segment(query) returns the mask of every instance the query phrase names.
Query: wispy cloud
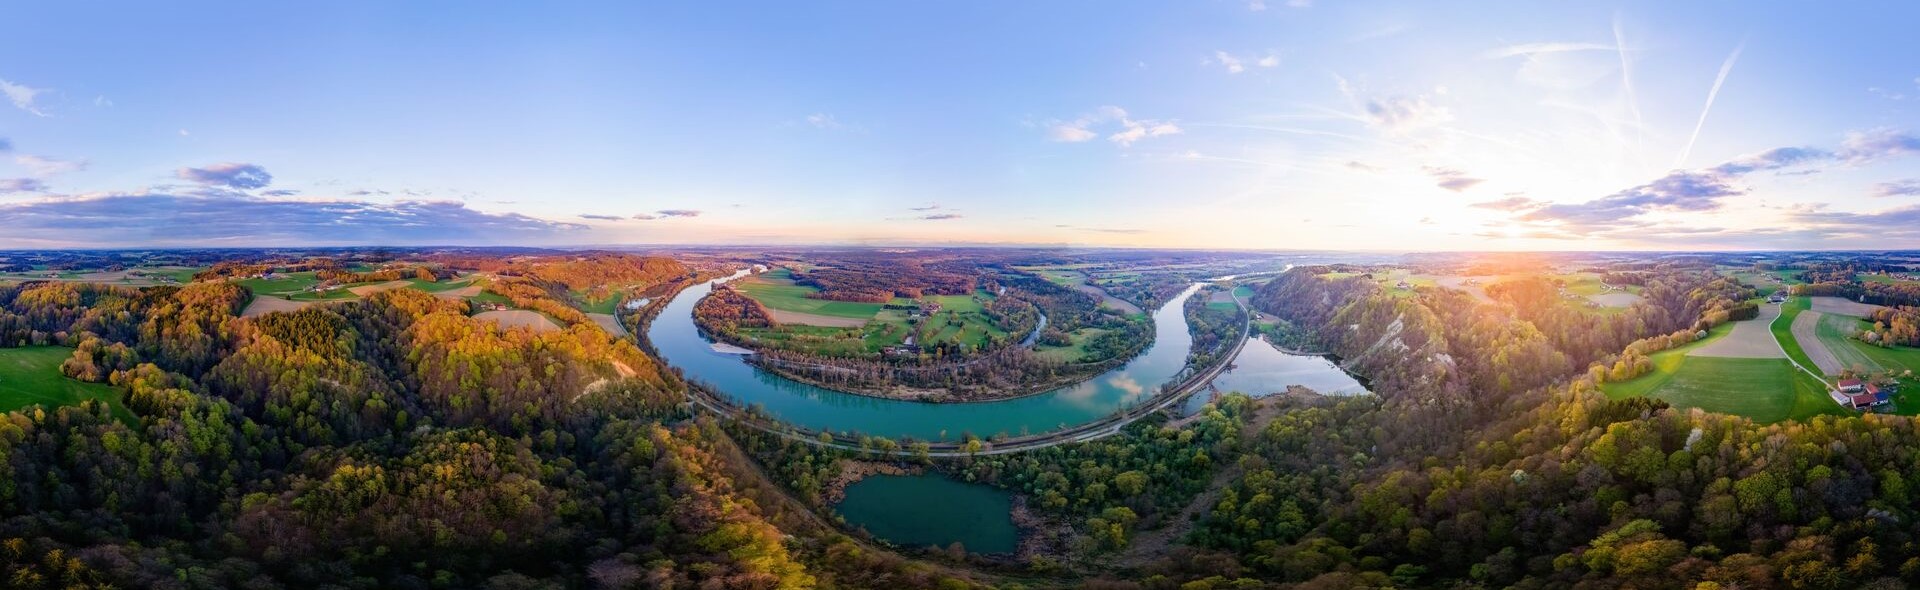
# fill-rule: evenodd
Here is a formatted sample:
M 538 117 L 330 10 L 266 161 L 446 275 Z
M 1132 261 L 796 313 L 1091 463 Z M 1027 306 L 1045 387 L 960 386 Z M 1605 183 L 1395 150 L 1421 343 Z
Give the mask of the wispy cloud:
M 21 247 L 106 247 L 140 245 L 169 246 L 220 244 L 259 246 L 302 245 L 352 245 L 515 244 L 551 239 L 588 228 L 581 224 L 548 221 L 517 214 L 493 214 L 468 209 L 462 203 L 446 201 L 405 201 L 388 204 L 359 201 L 307 201 L 251 198 L 215 198 L 148 193 L 96 195 L 0 205 L 0 244 Z
M 918 219 L 925 220 L 954 220 L 963 218 L 963 215 L 956 213 L 936 213 L 919 216 Z
M 186 167 L 178 170 L 175 175 L 180 179 L 204 185 L 244 190 L 261 189 L 272 183 L 272 175 L 262 167 L 254 164 L 227 162 L 214 164 L 201 168 Z
M 1557 231 L 1584 236 L 1632 230 L 1636 239 L 1643 237 L 1657 225 L 1642 217 L 1653 212 L 1701 212 L 1719 210 L 1726 198 L 1748 194 L 1749 189 L 1738 183 L 1742 178 L 1755 172 L 1849 161 L 1862 161 L 1896 153 L 1920 151 L 1920 140 L 1901 132 L 1882 130 L 1850 135 L 1844 150 L 1839 153 L 1812 147 L 1784 147 L 1741 157 L 1709 168 L 1673 171 L 1651 182 L 1583 203 L 1562 203 L 1533 208 L 1515 219 L 1524 222 L 1552 225 Z
M 589 214 L 580 214 L 579 217 L 584 219 L 608 221 L 619 221 L 625 219 L 625 218 L 615 215 Z
M 1436 179 L 1436 186 L 1454 192 L 1461 192 L 1480 184 L 1484 182 L 1484 179 L 1472 177 L 1464 172 L 1454 168 L 1428 166 L 1422 168 L 1426 173 Z
M 1843 142 L 1841 157 L 1852 163 L 1863 163 L 1885 157 L 1915 153 L 1920 153 L 1920 137 L 1910 132 L 1882 128 L 1869 131 L 1850 133 Z
M 1238 56 L 1223 50 L 1216 51 L 1211 61 L 1218 62 L 1231 74 L 1236 74 L 1244 72 L 1248 66 L 1249 61 L 1253 66 L 1263 68 L 1273 68 L 1280 65 L 1279 55 L 1275 52 L 1269 51 L 1263 56 Z
M 6 80 L 0 78 L 0 94 L 4 95 L 13 106 L 36 116 L 45 117 L 49 116 L 37 102 L 38 98 L 49 91 L 48 89 L 31 87 Z
M 1879 197 L 1920 196 L 1920 179 L 1906 179 L 1880 183 L 1874 185 L 1871 191 L 1872 196 Z
M 1510 45 L 1488 50 L 1482 53 L 1482 58 L 1489 59 L 1529 56 L 1541 54 L 1586 51 L 1614 51 L 1616 46 L 1604 44 L 1585 42 L 1540 42 Z
M 1115 106 L 1103 106 L 1072 121 L 1052 121 L 1046 126 L 1049 139 L 1059 142 L 1083 142 L 1098 137 L 1103 132 L 1095 129 L 1105 129 L 1114 131 L 1106 137 L 1112 142 L 1123 147 L 1131 146 L 1135 142 L 1145 138 L 1178 134 L 1184 131 L 1172 121 L 1147 119 L 1134 119 L 1122 108 Z
M 914 211 L 929 211 L 938 210 L 942 208 L 940 204 L 928 204 L 928 205 L 917 207 L 912 207 L 908 209 Z
M 36 177 L 45 177 L 84 169 L 87 165 L 85 160 L 63 160 L 27 154 L 21 154 L 14 158 L 15 162 Z
M 8 179 L 0 179 L 0 194 L 31 192 L 44 192 L 47 187 L 41 180 L 32 178 L 12 178 Z
M 1451 111 L 1445 107 L 1433 104 L 1424 96 L 1397 96 L 1370 99 L 1365 103 L 1363 117 L 1371 126 L 1391 134 L 1403 134 L 1444 124 L 1454 120 Z
M 1535 209 L 1545 205 L 1545 203 L 1524 197 L 1516 196 L 1498 200 L 1470 204 L 1470 207 L 1500 211 L 1513 212 Z
M 657 214 L 666 217 L 696 217 L 701 215 L 702 211 L 698 210 L 684 209 L 665 209 L 656 211 Z
M 842 124 L 831 114 L 825 113 L 813 113 L 805 118 L 806 123 L 816 128 L 832 130 L 841 128 Z

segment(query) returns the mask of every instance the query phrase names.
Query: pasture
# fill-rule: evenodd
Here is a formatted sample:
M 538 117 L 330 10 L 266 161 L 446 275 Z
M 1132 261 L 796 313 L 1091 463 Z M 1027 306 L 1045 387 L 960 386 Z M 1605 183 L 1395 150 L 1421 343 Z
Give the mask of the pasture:
M 873 303 L 837 301 L 811 298 L 811 294 L 818 292 L 816 287 L 794 283 L 789 270 L 779 269 L 751 277 L 738 282 L 738 289 L 744 294 L 754 299 L 771 310 L 784 311 L 814 315 L 865 320 L 873 318 L 882 308 L 883 304 Z
M 1798 369 L 1786 358 L 1744 358 L 1701 356 L 1695 352 L 1728 337 L 1736 328 L 1734 323 L 1713 327 L 1706 339 L 1650 355 L 1654 370 L 1633 380 L 1603 384 L 1600 390 L 1611 398 L 1642 396 L 1659 398 L 1678 408 L 1698 408 L 1708 411 L 1744 416 L 1760 422 L 1774 422 L 1842 412 L 1826 395 L 1826 386 Z
M 107 402 L 113 415 L 125 421 L 132 422 L 134 418 L 121 402 L 119 389 L 105 384 L 81 382 L 67 377 L 60 372 L 60 364 L 72 355 L 73 348 L 54 346 L 29 347 L 0 349 L 0 411 L 12 411 L 35 405 L 43 406 L 49 409 L 66 405 L 76 405 L 88 399 Z

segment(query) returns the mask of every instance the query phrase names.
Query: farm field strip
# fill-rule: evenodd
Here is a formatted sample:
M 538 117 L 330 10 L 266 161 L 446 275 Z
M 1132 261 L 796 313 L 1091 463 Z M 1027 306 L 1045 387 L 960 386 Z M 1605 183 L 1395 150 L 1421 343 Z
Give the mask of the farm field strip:
M 1783 313 L 1780 305 L 1762 305 L 1757 318 L 1729 323 L 1733 326 L 1727 337 L 1718 339 L 1711 344 L 1694 348 L 1687 354 L 1691 356 L 1729 358 L 1785 358 L 1785 353 L 1777 343 L 1770 329 L 1771 323 Z

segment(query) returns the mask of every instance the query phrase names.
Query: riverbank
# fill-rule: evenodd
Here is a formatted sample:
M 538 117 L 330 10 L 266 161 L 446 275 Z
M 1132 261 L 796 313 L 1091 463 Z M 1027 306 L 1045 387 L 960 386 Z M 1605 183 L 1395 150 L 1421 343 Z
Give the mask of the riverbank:
M 822 502 L 827 507 L 835 506 L 845 499 L 845 491 L 847 487 L 868 477 L 876 475 L 919 475 L 925 473 L 924 467 L 916 466 L 907 466 L 896 463 L 847 459 L 840 461 L 840 470 L 833 478 L 824 484 L 821 493 Z

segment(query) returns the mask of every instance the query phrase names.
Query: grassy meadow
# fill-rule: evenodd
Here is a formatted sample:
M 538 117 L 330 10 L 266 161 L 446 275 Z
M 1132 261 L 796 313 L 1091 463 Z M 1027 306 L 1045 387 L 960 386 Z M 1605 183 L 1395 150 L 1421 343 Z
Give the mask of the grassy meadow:
M 108 402 L 115 416 L 130 421 L 134 418 L 121 402 L 119 390 L 109 385 L 83 382 L 68 378 L 59 371 L 60 364 L 72 355 L 73 348 L 56 346 L 36 346 L 19 348 L 0 348 L 0 411 L 11 411 L 34 405 L 40 405 L 49 408 L 66 405 L 75 405 L 89 399 Z

